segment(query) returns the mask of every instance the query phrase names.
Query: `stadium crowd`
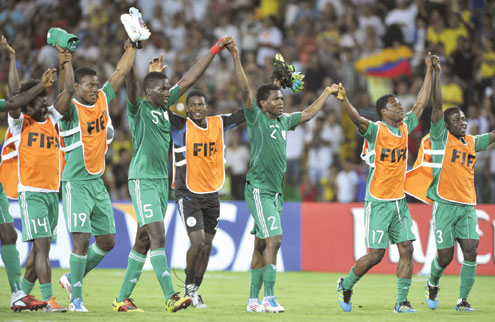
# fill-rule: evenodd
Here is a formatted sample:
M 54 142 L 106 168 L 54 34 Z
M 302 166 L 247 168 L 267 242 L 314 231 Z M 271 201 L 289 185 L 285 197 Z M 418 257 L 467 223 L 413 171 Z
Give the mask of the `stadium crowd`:
M 429 50 L 440 57 L 443 70 L 441 82 L 445 108 L 458 105 L 467 114 L 469 134 L 486 133 L 495 128 L 495 2 L 479 0 L 390 0 L 386 1 L 368 0 L 190 0 L 136 1 L 84 0 L 75 3 L 56 0 L 21 1 L 3 0 L 0 4 L 0 31 L 15 48 L 20 79 L 39 78 L 45 69 L 59 66 L 57 50 L 45 43 L 49 27 L 60 27 L 80 37 L 81 41 L 72 61 L 74 68 L 89 66 L 99 71 L 100 79 L 108 79 L 123 52 L 123 45 L 127 36 L 120 23 L 120 14 L 132 6 L 139 7 L 152 33 L 151 38 L 137 54 L 136 65 L 141 83 L 151 58 L 162 54 L 167 65 L 165 72 L 173 85 L 208 50 L 211 43 L 225 35 L 231 35 L 237 40 L 246 73 L 252 86 L 269 80 L 274 54 L 281 51 L 285 59 L 306 75 L 304 91 L 298 93 L 286 92 L 284 105 L 287 112 L 296 111 L 314 101 L 322 89 L 334 83 L 342 82 L 354 104 L 365 117 L 377 120 L 374 104 L 377 98 L 386 93 L 395 93 L 407 111 L 413 106 L 424 75 L 424 57 Z M 332 97 L 326 103 L 324 114 L 288 133 L 285 200 L 354 202 L 364 200 L 368 167 L 360 159 L 362 139 L 336 99 Z M 110 105 L 110 113 L 116 133 L 107 155 L 107 167 L 104 178 L 112 199 L 130 199 L 127 184 L 127 175 L 132 153 L 131 137 L 125 111 L 127 98 L 124 87 Z M 229 52 L 224 52 L 214 60 L 197 86 L 208 93 L 209 114 L 230 113 L 242 107 Z M 246 127 L 242 125 L 226 134 L 226 156 L 229 176 L 221 195 L 228 199 L 244 199 L 244 185 L 249 159 L 249 151 Z M 407 72 L 398 77 L 378 77 L 359 72 L 355 66 L 357 60 L 380 52 L 385 48 L 396 48 L 402 45 L 407 46 L 412 52 Z M 495 151 L 492 144 L 490 151 L 479 153 L 475 169 L 475 184 L 479 203 L 495 203 Z M 409 162 L 412 167 L 420 140 L 429 131 L 431 111 L 427 108 L 417 129 L 409 136 Z M 3 56 L 0 63 L 0 98 L 7 98 L 8 58 Z M 175 112 L 184 115 L 185 96 L 172 108 Z M 1 138 L 7 129 L 6 112 L 1 117 Z M 57 88 L 51 88 L 52 101 Z

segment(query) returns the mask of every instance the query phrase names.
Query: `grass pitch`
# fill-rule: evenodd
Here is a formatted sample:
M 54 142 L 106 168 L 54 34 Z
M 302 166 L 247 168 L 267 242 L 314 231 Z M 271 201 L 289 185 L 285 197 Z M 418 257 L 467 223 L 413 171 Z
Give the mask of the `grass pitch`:
M 420 312 L 416 314 L 394 314 L 393 309 L 396 296 L 396 277 L 391 275 L 368 274 L 354 287 L 353 310 L 350 314 L 342 311 L 337 301 L 336 280 L 345 274 L 327 273 L 295 272 L 278 273 L 275 290 L 279 303 L 287 309 L 283 314 L 247 313 L 246 308 L 250 279 L 250 273 L 216 272 L 207 272 L 200 293 L 209 308 L 204 310 L 191 308 L 175 313 L 165 313 L 163 296 L 153 271 L 144 271 L 132 296 L 136 304 L 146 312 L 137 314 L 112 312 L 111 305 L 119 290 L 125 271 L 121 269 L 96 269 L 89 274 L 84 281 L 83 298 L 89 313 L 45 313 L 41 311 L 16 313 L 9 309 L 10 293 L 4 268 L 0 268 L 0 321 L 135 321 L 139 319 L 147 321 L 243 321 L 412 321 L 420 320 L 431 321 L 495 321 L 495 276 L 477 276 L 469 301 L 478 312 L 470 313 L 454 311 L 459 291 L 460 278 L 455 275 L 442 276 L 438 310 L 432 311 L 424 303 L 424 289 L 426 278 L 414 276 L 409 297 L 413 307 Z M 68 306 L 67 292 L 58 285 L 58 279 L 66 270 L 52 269 L 54 293 L 60 305 Z M 173 273 L 173 279 L 177 291 L 184 292 L 179 280 Z M 38 284 L 33 290 L 33 295 L 41 298 Z M 183 270 L 175 270 L 180 279 L 184 277 Z

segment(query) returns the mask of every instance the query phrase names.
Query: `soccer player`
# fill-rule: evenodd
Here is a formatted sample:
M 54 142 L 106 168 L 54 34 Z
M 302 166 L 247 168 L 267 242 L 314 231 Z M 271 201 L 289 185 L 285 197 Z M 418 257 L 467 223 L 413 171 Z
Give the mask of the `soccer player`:
M 75 95 L 59 123 L 61 130 L 60 135 L 63 139 L 66 164 L 62 176 L 62 190 L 63 208 L 68 230 L 72 235 L 74 244 L 70 259 L 70 272 L 63 275 L 60 279 L 60 284 L 68 291 L 71 302 L 69 306 L 69 311 L 80 312 L 88 312 L 83 303 L 82 296 L 83 277 L 95 267 L 114 246 L 115 227 L 113 210 L 110 197 L 101 178 L 105 168 L 105 154 L 107 150 L 107 135 L 111 137 L 113 133 L 107 105 L 114 99 L 116 93 L 122 86 L 125 77 L 131 69 L 136 53 L 136 48 L 127 39 L 124 53 L 117 65 L 116 70 L 102 88 L 98 89 L 99 81 L 96 71 L 87 67 L 81 67 L 75 71 Z M 89 247 L 90 235 L 95 236 L 95 242 Z
M 9 204 L 2 181 L 0 184 L 0 226 L 1 256 L 4 263 L 12 295 L 10 304 L 13 311 L 28 310 L 36 310 L 46 306 L 48 302 L 36 300 L 32 295 L 27 295 L 23 290 L 20 282 L 21 268 L 18 250 L 16 248 L 17 233 L 14 227 L 13 219 L 9 212 Z M 45 71 L 42 77 L 42 81 L 29 89 L 6 100 L 0 100 L 0 111 L 12 111 L 28 104 L 43 94 L 48 87 L 52 86 L 56 79 L 55 69 Z M 15 52 L 13 48 L 9 46 L 4 36 L 1 36 L 1 47 L 8 53 L 10 61 L 9 70 L 9 91 L 16 94 L 19 90 L 18 75 L 16 69 Z
M 133 69 L 126 79 L 128 95 L 128 105 L 127 114 L 132 135 L 133 155 L 129 170 L 129 189 L 139 226 L 134 245 L 129 255 L 128 265 L 120 291 L 112 306 L 115 311 L 122 312 L 142 312 L 129 298 L 141 274 L 148 250 L 150 252 L 151 262 L 165 298 L 167 312 L 173 312 L 187 308 L 192 302 L 191 298 L 186 296 L 182 298 L 174 290 L 164 248 L 165 240 L 165 230 L 163 221 L 168 204 L 168 174 L 167 159 L 170 140 L 171 125 L 167 111 L 170 106 L 200 78 L 215 56 L 219 52 L 231 41 L 232 37 L 226 37 L 219 40 L 206 55 L 201 58 L 184 76 L 178 83 L 171 87 L 168 79 L 163 72 L 149 72 L 144 78 L 143 85 L 145 100 L 139 98 L 137 79 Z M 162 71 L 165 67 L 158 69 Z
M 174 142 L 175 186 L 175 195 L 179 213 L 183 220 L 191 244 L 186 254 L 185 282 L 185 295 L 192 298 L 194 308 L 207 308 L 198 292 L 207 268 L 212 247 L 212 242 L 215 235 L 220 214 L 220 205 L 218 193 L 225 181 L 223 132 L 245 122 L 243 109 L 239 109 L 235 113 L 208 117 L 206 116 L 208 107 L 205 93 L 199 90 L 193 90 L 188 93 L 186 100 L 186 107 L 187 119 L 169 111 L 169 116 L 172 127 L 172 135 Z
M 283 203 L 282 192 L 282 187 L 286 166 L 286 139 L 287 131 L 294 130 L 297 125 L 313 118 L 320 110 L 329 96 L 338 91 L 338 86 L 327 87 L 318 99 L 303 111 L 290 114 L 283 114 L 283 97 L 279 86 L 275 84 L 263 84 L 258 88 L 255 99 L 249 87 L 247 79 L 241 64 L 238 50 L 234 42 L 227 47 L 234 57 L 234 70 L 241 94 L 250 142 L 251 155 L 245 191 L 245 199 L 255 222 L 254 230 L 255 240 L 251 268 L 251 288 L 247 308 L 247 312 L 284 312 L 285 310 L 276 300 L 274 293 L 274 287 L 276 276 L 277 255 L 282 241 L 282 230 L 280 218 Z M 261 303 L 258 297 L 262 284 L 264 284 L 264 297 Z
M 398 313 L 411 313 L 415 312 L 407 298 L 413 270 L 413 247 L 412 242 L 416 239 L 411 230 L 412 220 L 405 198 L 404 189 L 404 180 L 407 163 L 407 144 L 408 134 L 413 131 L 429 99 L 432 73 L 431 55 L 429 52 L 425 59 L 427 70 L 423 85 L 418 95 L 417 100 L 411 111 L 405 114 L 400 102 L 394 95 L 388 94 L 379 98 L 376 103 L 376 110 L 381 121 L 372 122 L 360 115 L 347 99 L 344 87 L 340 83 L 337 97 L 365 140 L 362 157 L 371 166 L 367 181 L 367 188 L 365 200 L 365 222 L 366 232 L 365 239 L 369 252 L 358 260 L 347 276 L 338 280 L 338 300 L 340 305 L 345 312 L 350 312 L 352 308 L 351 296 L 353 287 L 356 283 L 367 271 L 380 262 L 384 255 L 389 241 L 393 244 L 397 244 L 400 257 L 397 269 L 397 285 L 398 293 L 394 311 Z
M 476 229 L 478 221 L 475 209 L 476 197 L 474 182 L 474 165 L 476 161 L 476 152 L 487 150 L 488 145 L 495 142 L 495 131 L 475 136 L 466 134 L 467 123 L 465 115 L 459 107 L 451 107 L 442 112 L 442 95 L 439 75 L 442 70 L 437 57 L 433 60 L 436 73 L 434 81 L 432 118 L 429 139 L 432 151 L 441 152 L 432 154 L 432 162 L 438 166 L 432 168 L 432 181 L 423 180 L 424 185 L 430 183 L 426 196 L 433 201 L 432 213 L 436 239 L 437 255 L 431 263 L 430 276 L 426 283 L 425 300 L 430 309 L 436 309 L 438 305 L 439 280 L 444 270 L 453 259 L 455 245 L 457 240 L 461 248 L 464 258 L 460 276 L 460 291 L 455 311 L 476 311 L 470 305 L 467 300 L 476 276 L 476 262 L 479 240 L 479 235 Z
M 63 90 L 57 98 L 53 106 L 48 107 L 46 90 L 25 106 L 9 112 L 8 123 L 13 137 L 19 137 L 14 141 L 18 152 L 18 195 L 22 219 L 23 241 L 32 241 L 33 245 L 26 262 L 26 271 L 21 285 L 25 293 L 29 294 L 38 278 L 43 299 L 48 303 L 44 308 L 45 312 L 67 312 L 66 308 L 61 306 L 57 303 L 53 294 L 51 279 L 51 267 L 49 259 L 50 244 L 52 239 L 56 237 L 56 229 L 58 221 L 59 207 L 58 193 L 60 184 L 61 165 L 60 142 L 56 125 L 64 112 L 73 95 L 74 79 L 71 62 L 72 56 L 68 50 L 64 50 L 57 46 L 61 63 L 65 66 L 64 83 Z M 24 92 L 37 85 L 40 80 L 28 80 L 21 85 L 20 92 Z M 9 69 L 9 83 L 18 81 L 17 70 Z

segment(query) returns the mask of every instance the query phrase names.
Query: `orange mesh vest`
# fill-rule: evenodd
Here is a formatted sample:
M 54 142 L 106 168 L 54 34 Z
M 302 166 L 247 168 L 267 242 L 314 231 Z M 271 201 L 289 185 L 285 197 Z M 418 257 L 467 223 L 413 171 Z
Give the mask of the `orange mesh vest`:
M 429 187 L 433 180 L 433 168 L 440 168 L 442 164 L 434 163 L 432 161 L 432 154 L 443 154 L 443 150 L 431 150 L 430 133 L 423 137 L 418 152 L 417 158 L 412 169 L 406 173 L 405 188 L 405 192 L 422 201 L 428 204 L 433 204 L 432 200 L 426 196 Z
M 463 143 L 449 132 L 447 138 L 442 167 L 437 188 L 437 192 L 438 196 L 445 200 L 460 203 L 472 205 L 476 205 L 476 196 L 474 184 L 474 167 L 476 159 L 475 144 L 475 138 L 469 134 L 464 137 L 466 144 Z
M 81 141 L 72 144 L 72 148 L 69 146 L 63 149 L 64 153 L 69 151 L 82 144 L 83 157 L 86 170 L 92 175 L 104 173 L 105 167 L 105 154 L 107 150 L 107 126 L 110 121 L 108 115 L 106 99 L 104 92 L 99 89 L 97 102 L 94 106 L 90 107 L 85 106 L 79 103 L 74 99 L 72 101 L 77 109 L 80 131 Z M 72 131 L 66 131 L 61 133 L 62 136 L 69 136 L 65 133 Z
M 17 199 L 18 195 L 17 193 L 18 185 L 18 153 L 16 149 L 15 142 L 19 140 L 20 136 L 13 137 L 12 133 L 9 128 L 6 133 L 5 140 L 1 153 L 0 176 L 0 182 L 3 184 L 5 192 L 8 197 L 12 199 Z
M 60 166 L 60 144 L 57 130 L 51 120 L 49 119 L 42 123 L 37 122 L 29 116 L 24 114 L 24 120 L 22 128 L 20 142 L 18 148 L 19 155 L 18 159 L 19 175 L 19 184 L 25 187 L 28 187 L 58 192 L 61 177 Z
M 223 186 L 225 177 L 224 162 L 223 122 L 220 116 L 207 117 L 207 128 L 201 128 L 188 118 L 187 120 L 186 143 L 186 162 L 187 166 L 186 177 L 186 185 L 191 192 L 200 194 L 216 192 Z
M 404 197 L 404 181 L 407 163 L 407 126 L 401 121 L 399 128 L 401 135 L 397 136 L 392 133 L 384 123 L 378 122 L 379 127 L 374 147 L 374 151 L 367 151 L 367 155 L 374 155 L 374 162 L 370 165 L 374 167 L 374 172 L 370 181 L 368 189 L 371 196 L 376 199 L 383 200 L 396 200 Z

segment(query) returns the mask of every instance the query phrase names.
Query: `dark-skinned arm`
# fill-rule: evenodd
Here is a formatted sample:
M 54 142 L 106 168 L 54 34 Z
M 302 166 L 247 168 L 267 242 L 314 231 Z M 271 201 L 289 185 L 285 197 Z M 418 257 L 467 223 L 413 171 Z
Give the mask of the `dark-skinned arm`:
M 134 48 L 128 39 L 125 44 L 125 51 L 118 63 L 115 71 L 111 76 L 108 81 L 110 84 L 114 92 L 117 92 L 121 87 L 127 74 L 129 73 L 134 63 L 136 55 L 136 48 Z
M 241 95 L 242 102 L 244 106 L 248 109 L 252 109 L 253 105 L 252 107 L 254 97 L 252 93 L 245 73 L 242 66 L 240 58 L 239 51 L 236 45 L 235 40 L 234 40 L 226 47 L 232 55 L 234 64 L 234 71 Z
M 127 74 L 125 78 L 126 86 L 128 97 L 129 102 L 133 105 L 137 105 L 138 101 L 138 95 L 139 88 L 136 70 L 135 65 L 133 65 L 130 72 Z
M 363 134 L 367 131 L 370 121 L 359 114 L 357 110 L 349 101 L 346 96 L 346 92 L 344 88 L 340 82 L 338 92 L 336 98 L 340 101 L 346 112 L 354 124 L 357 126 L 360 133 Z
M 339 90 L 338 85 L 334 84 L 330 87 L 326 87 L 324 91 L 317 100 L 312 103 L 312 104 L 302 111 L 300 123 L 303 123 L 308 121 L 312 119 L 321 109 L 324 105 L 325 101 L 333 94 L 337 94 Z
M 54 108 L 62 115 L 64 115 L 70 105 L 72 98 L 74 94 L 74 73 L 72 63 L 72 55 L 69 50 L 65 50 L 57 46 L 56 47 L 59 52 L 59 58 L 61 63 L 60 70 L 64 69 L 59 76 L 59 81 L 61 93 L 57 97 L 54 104 Z
M 37 96 L 47 88 L 52 86 L 56 82 L 57 76 L 55 69 L 49 69 L 44 72 L 40 83 L 28 90 L 6 100 L 5 111 L 9 111 L 9 114 L 14 118 L 19 118 L 21 113 L 21 108 L 29 103 Z
M 180 90 L 180 95 L 184 94 L 203 74 L 215 56 L 210 50 L 205 56 L 204 56 L 189 69 L 183 77 L 178 83 Z M 220 39 L 215 45 L 221 50 L 234 40 L 231 36 Z
M 425 78 L 421 89 L 417 96 L 416 103 L 413 107 L 412 110 L 419 120 L 430 98 L 432 81 L 433 67 L 431 62 L 432 56 L 429 51 L 426 58 L 425 57 L 425 61 L 427 68 Z
M 435 72 L 433 84 L 432 97 L 432 114 L 431 118 L 432 123 L 436 123 L 440 121 L 443 115 L 443 111 L 442 106 L 443 102 L 442 97 L 442 93 L 440 81 L 440 77 L 441 69 L 438 56 L 433 56 L 432 61 L 434 68 Z
M 1 46 L 4 51 L 8 53 L 9 57 L 9 67 L 8 84 L 9 96 L 13 96 L 19 93 L 20 89 L 20 85 L 18 73 L 16 63 L 16 55 L 15 51 L 7 42 L 6 38 L 2 34 L 1 41 Z

